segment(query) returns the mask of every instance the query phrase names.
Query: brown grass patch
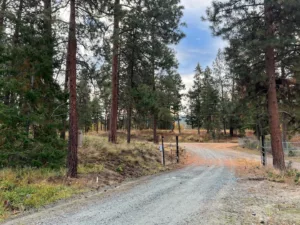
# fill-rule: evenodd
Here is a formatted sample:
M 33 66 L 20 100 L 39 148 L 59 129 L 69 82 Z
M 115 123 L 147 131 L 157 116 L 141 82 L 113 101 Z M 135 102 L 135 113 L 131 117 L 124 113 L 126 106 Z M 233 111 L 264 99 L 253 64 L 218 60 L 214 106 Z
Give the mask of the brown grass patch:
M 177 130 L 172 131 L 170 130 L 160 130 L 156 131 L 158 136 L 161 141 L 161 136 L 164 136 L 164 141 L 166 142 L 170 142 L 174 143 L 176 140 L 176 136 L 179 136 L 179 142 L 182 143 L 186 143 L 197 142 L 201 143 L 206 142 L 237 142 L 237 137 L 236 135 L 232 138 L 227 135 L 222 134 L 214 139 L 213 138 L 211 134 L 207 134 L 206 130 L 200 130 L 200 135 L 199 135 L 197 130 L 185 129 L 187 130 L 181 130 L 183 131 L 179 134 Z M 150 128 L 146 130 L 132 130 L 131 137 L 133 141 L 153 142 L 153 132 Z M 125 130 L 119 130 L 118 133 L 118 140 L 120 140 L 120 142 L 124 142 L 126 139 L 127 135 Z M 103 131 L 99 131 L 99 133 L 93 132 L 88 133 L 91 135 L 99 136 L 107 138 L 108 134 L 107 132 Z

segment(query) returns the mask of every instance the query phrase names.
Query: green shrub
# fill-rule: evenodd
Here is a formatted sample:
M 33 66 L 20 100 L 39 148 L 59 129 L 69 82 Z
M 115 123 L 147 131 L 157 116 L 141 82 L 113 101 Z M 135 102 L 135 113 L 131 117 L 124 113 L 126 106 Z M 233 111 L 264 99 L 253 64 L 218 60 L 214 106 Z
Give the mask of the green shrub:
M 122 173 L 123 171 L 123 165 L 119 165 L 116 169 L 116 170 L 118 173 Z
M 288 153 L 288 156 L 291 157 L 295 157 L 296 155 L 297 154 L 293 151 L 291 149 Z
M 0 167 L 34 167 L 39 168 L 43 167 L 54 168 L 59 168 L 65 164 L 66 154 L 67 153 L 66 149 L 66 145 L 65 141 L 56 139 L 50 140 L 47 142 L 40 142 L 37 140 L 27 139 L 23 141 L 23 146 L 18 147 L 14 145 L 9 144 L 5 144 L 2 146 L 0 146 Z M 22 143 L 22 138 L 18 142 Z
M 7 167 L 38 167 L 59 168 L 63 165 L 65 165 L 66 151 L 66 142 L 58 137 L 58 123 L 54 121 L 45 122 L 41 123 L 39 116 L 43 115 L 35 115 L 38 117 L 28 118 L 28 116 L 20 115 L 18 107 L 9 107 L 0 103 L 0 168 Z M 28 133 L 28 123 L 30 119 L 32 122 Z

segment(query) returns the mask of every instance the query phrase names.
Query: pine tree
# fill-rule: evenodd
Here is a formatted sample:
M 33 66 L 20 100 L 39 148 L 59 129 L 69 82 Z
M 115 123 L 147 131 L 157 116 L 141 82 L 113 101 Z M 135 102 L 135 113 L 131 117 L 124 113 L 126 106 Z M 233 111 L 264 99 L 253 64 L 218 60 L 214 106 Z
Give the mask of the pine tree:
M 197 127 L 198 133 L 199 135 L 200 133 L 200 129 L 202 125 L 203 122 L 201 117 L 202 109 L 202 101 L 201 97 L 202 91 L 202 81 L 203 72 L 199 63 L 198 64 L 195 70 L 194 83 L 192 89 L 193 90 L 189 90 L 188 96 L 190 100 L 190 106 L 189 104 L 190 110 L 190 115 L 187 115 L 187 123 L 193 127 Z
M 115 0 L 114 7 L 114 21 L 113 42 L 113 46 L 112 67 L 112 96 L 110 120 L 109 141 L 113 143 L 117 143 L 117 134 L 118 102 L 118 81 L 119 51 L 119 44 L 120 38 L 119 23 L 121 19 L 121 9 L 120 0 Z
M 69 100 L 70 104 L 69 115 L 69 143 L 68 152 L 67 165 L 68 169 L 67 174 L 68 177 L 77 177 L 78 155 L 77 157 L 78 139 L 78 132 L 77 117 L 76 94 L 76 51 L 77 47 L 76 34 L 76 13 L 75 0 L 70 0 L 70 13 L 69 36 L 68 44 L 67 65 L 67 70 L 69 81 L 69 88 L 70 96 Z
M 214 132 L 216 124 L 216 122 L 218 119 L 218 109 L 217 107 L 219 103 L 219 99 L 218 92 L 214 87 L 214 81 L 212 77 L 212 72 L 211 70 L 208 66 L 203 73 L 202 86 L 201 98 L 202 100 L 202 110 L 200 114 L 203 119 L 203 126 L 207 131 L 207 133 Z

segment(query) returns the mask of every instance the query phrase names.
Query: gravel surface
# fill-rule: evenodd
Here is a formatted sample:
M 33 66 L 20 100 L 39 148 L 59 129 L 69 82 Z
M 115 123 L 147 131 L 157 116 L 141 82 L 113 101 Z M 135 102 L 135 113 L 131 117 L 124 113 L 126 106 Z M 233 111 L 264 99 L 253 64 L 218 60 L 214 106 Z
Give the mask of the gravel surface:
M 241 156 L 235 156 L 231 151 L 229 155 L 224 151 L 217 151 L 191 144 L 185 146 L 188 151 L 205 160 L 218 163 L 210 165 L 194 165 L 188 166 L 182 169 L 159 175 L 148 177 L 129 183 L 121 185 L 120 187 L 109 191 L 101 195 L 97 195 L 48 209 L 14 220 L 4 223 L 7 225 L 15 224 L 72 225 L 77 225 L 81 224 L 88 225 L 155 225 L 174 224 L 183 225 L 188 224 L 193 225 L 206 224 L 204 225 L 217 224 L 260 224 L 262 219 L 256 218 L 256 213 L 252 212 L 252 205 L 243 211 L 243 202 L 241 201 L 245 196 L 249 184 L 241 186 L 234 174 L 233 168 L 226 166 L 224 162 Z M 254 193 L 250 199 L 255 199 Z

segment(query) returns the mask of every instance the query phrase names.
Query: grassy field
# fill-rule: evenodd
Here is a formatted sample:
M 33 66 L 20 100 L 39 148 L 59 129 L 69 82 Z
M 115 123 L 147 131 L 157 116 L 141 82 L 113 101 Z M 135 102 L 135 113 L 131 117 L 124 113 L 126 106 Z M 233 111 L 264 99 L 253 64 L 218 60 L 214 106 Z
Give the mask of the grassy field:
M 159 137 L 160 142 L 161 140 L 161 136 L 164 136 L 164 141 L 167 142 L 175 142 L 176 140 L 176 136 L 179 136 L 179 142 L 183 143 L 187 143 L 192 142 L 190 143 L 199 142 L 236 142 L 237 140 L 237 136 L 236 134 L 233 138 L 229 137 L 229 130 L 226 136 L 222 134 L 213 138 L 212 134 L 207 134 L 206 130 L 200 130 L 200 135 L 199 135 L 197 130 L 185 129 L 187 130 L 183 130 L 180 134 L 177 129 L 173 132 L 170 130 L 159 130 L 158 129 L 157 134 Z M 150 128 L 149 130 L 133 130 L 131 134 L 131 139 L 134 141 L 153 142 L 153 132 Z M 125 141 L 127 136 L 126 131 L 127 130 L 119 130 L 118 133 L 118 138 L 121 142 Z M 99 131 L 98 133 L 94 132 L 92 134 L 96 136 L 107 137 L 108 133 L 104 131 Z
M 153 174 L 176 167 L 176 165 L 171 165 L 171 151 L 167 151 L 167 167 L 161 166 L 161 154 L 158 149 L 158 146 L 147 142 L 134 142 L 129 145 L 119 138 L 119 144 L 115 145 L 108 143 L 106 137 L 91 135 L 87 135 L 84 139 L 83 146 L 79 150 L 78 154 L 79 158 L 78 179 L 69 179 L 65 177 L 66 171 L 64 167 L 58 170 L 29 168 L 15 169 L 4 168 L 0 170 L 0 221 L 12 215 L 34 208 L 38 208 L 44 205 L 54 202 L 58 200 L 67 198 L 83 192 L 102 189 L 108 186 L 116 185 L 127 179 Z

